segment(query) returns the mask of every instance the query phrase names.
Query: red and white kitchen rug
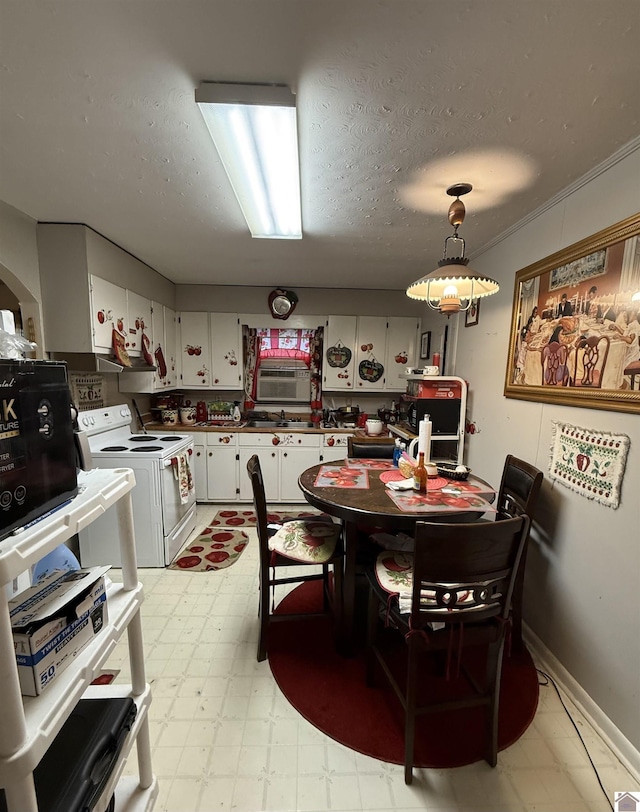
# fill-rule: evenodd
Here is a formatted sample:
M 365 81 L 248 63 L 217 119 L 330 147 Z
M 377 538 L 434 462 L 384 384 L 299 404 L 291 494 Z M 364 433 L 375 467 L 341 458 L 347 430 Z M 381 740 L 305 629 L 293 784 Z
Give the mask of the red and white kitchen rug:
M 249 542 L 249 537 L 245 532 L 229 528 L 220 528 L 209 525 L 192 541 L 183 548 L 169 565 L 167 569 L 197 572 L 214 571 L 228 567 L 236 562 Z
M 225 527 L 256 526 L 256 513 L 252 510 L 233 510 L 230 509 L 217 511 L 209 527 L 221 526 Z M 281 523 L 285 520 L 295 519 L 314 518 L 320 515 L 319 512 L 311 509 L 296 511 L 270 511 L 267 515 L 267 519 L 268 523 L 275 524 Z

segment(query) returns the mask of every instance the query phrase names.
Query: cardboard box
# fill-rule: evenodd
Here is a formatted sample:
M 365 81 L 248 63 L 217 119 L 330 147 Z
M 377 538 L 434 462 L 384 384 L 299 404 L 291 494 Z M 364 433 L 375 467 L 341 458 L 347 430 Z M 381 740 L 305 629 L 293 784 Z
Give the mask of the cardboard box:
M 110 567 L 95 567 L 76 571 L 55 572 L 35 586 L 19 594 L 9 603 L 12 629 L 21 691 L 25 696 L 38 696 L 70 664 L 78 653 L 99 634 L 108 620 L 107 599 L 104 575 Z

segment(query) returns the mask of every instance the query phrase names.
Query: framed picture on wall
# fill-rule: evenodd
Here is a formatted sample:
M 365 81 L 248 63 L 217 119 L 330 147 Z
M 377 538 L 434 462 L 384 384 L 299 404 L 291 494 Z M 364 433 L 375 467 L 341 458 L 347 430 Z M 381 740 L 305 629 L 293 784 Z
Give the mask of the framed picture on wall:
M 516 273 L 504 393 L 505 397 L 625 412 L 640 413 L 640 214 L 636 214 Z
M 480 299 L 475 299 L 471 301 L 469 308 L 465 312 L 465 327 L 469 327 L 477 325 L 479 322 L 479 313 Z
M 428 331 L 421 334 L 420 353 L 420 360 L 428 359 L 430 355 L 431 333 L 432 332 Z

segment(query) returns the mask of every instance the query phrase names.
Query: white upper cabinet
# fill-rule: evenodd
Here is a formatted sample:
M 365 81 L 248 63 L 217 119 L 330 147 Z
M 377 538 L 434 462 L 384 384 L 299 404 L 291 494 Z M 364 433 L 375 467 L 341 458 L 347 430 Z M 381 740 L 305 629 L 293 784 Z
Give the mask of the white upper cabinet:
M 406 388 L 406 377 L 400 377 L 405 375 L 407 367 L 412 367 L 416 365 L 418 343 L 420 331 L 420 326 L 418 318 L 391 317 L 387 318 L 387 341 L 385 367 L 385 390 L 404 392 Z
M 176 312 L 172 309 L 165 306 L 162 308 L 163 314 L 164 336 L 164 344 L 162 348 L 166 366 L 166 375 L 162 389 L 173 389 L 177 388 L 179 384 L 178 377 L 179 373 L 178 368 L 178 322 Z
M 181 374 L 180 387 L 187 388 L 239 390 L 243 388 L 242 351 L 241 333 L 238 315 L 229 313 L 213 313 L 184 311 L 179 314 L 179 351 Z
M 151 295 L 163 302 L 174 303 L 175 285 L 152 269 L 89 228 L 79 224 L 37 223 L 38 258 L 42 293 L 42 311 L 45 341 L 43 351 L 56 354 L 60 357 L 83 354 L 114 355 L 113 328 L 124 334 L 123 348 L 133 359 L 142 357 L 142 332 L 151 329 Z M 89 371 L 92 367 L 70 365 L 70 369 Z M 90 359 L 73 359 L 74 363 L 90 363 Z M 153 347 L 153 337 L 148 334 L 149 341 Z
M 211 354 L 212 374 L 212 388 L 237 389 L 242 389 L 242 349 L 240 324 L 237 314 L 227 313 L 210 313 Z
M 357 316 L 329 316 L 325 326 L 323 358 L 323 388 L 329 390 L 341 390 L 354 391 L 354 373 L 356 358 L 356 340 Z
M 209 314 L 205 312 L 182 312 L 179 316 L 179 350 L 181 386 L 185 388 L 195 388 L 210 389 L 212 384 L 211 369 L 212 365 L 211 360 L 209 325 Z
M 386 317 L 359 316 L 357 321 L 355 379 L 355 392 L 377 392 L 385 388 L 385 379 L 386 369 L 385 365 L 387 332 L 387 321 Z
M 133 357 L 141 357 L 143 353 L 143 339 L 147 345 L 146 349 L 152 355 L 153 351 L 152 344 L 153 338 L 151 333 L 152 329 L 152 323 L 151 312 L 152 304 L 150 300 L 128 289 L 127 294 L 127 351 Z
M 350 316 L 330 316 L 326 324 L 324 339 L 323 388 L 328 391 L 337 390 L 364 392 L 405 391 L 406 380 L 400 377 L 415 360 L 419 325 L 417 319 L 404 317 Z
M 94 352 L 112 352 L 113 344 L 113 328 L 126 335 L 127 327 L 127 291 L 99 277 L 90 275 L 91 326 Z
M 157 302 L 151 302 L 150 324 L 145 323 L 145 334 L 150 340 L 150 352 L 156 371 L 151 370 L 131 371 L 119 376 L 119 391 L 129 393 L 154 393 L 177 388 L 177 332 L 175 311 Z

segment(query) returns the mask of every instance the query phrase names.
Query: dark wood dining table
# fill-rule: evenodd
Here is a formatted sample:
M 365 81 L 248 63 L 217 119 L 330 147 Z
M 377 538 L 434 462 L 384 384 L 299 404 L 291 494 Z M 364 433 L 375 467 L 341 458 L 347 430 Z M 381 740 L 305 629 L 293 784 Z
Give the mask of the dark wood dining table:
M 385 472 L 396 470 L 390 460 L 345 459 L 316 465 L 304 471 L 299 478 L 299 486 L 307 502 L 314 507 L 343 521 L 344 533 L 344 570 L 341 612 L 341 648 L 346 655 L 353 652 L 356 586 L 356 571 L 358 544 L 363 535 L 359 528 L 380 528 L 384 531 L 399 532 L 414 535 L 416 521 L 466 522 L 481 519 L 486 510 L 470 510 L 468 505 L 451 498 L 447 509 L 425 505 L 416 510 L 403 510 L 394 502 L 386 485 L 379 477 Z M 322 475 L 328 469 L 358 469 L 365 467 L 367 472 L 367 487 L 352 487 L 343 485 L 327 486 L 328 478 Z M 472 479 L 483 487 L 482 499 L 488 503 L 487 510 L 492 511 L 491 503 L 495 498 L 495 488 L 475 475 Z M 351 482 L 348 475 L 341 477 L 335 475 L 335 482 Z M 444 487 L 464 484 L 449 480 Z

